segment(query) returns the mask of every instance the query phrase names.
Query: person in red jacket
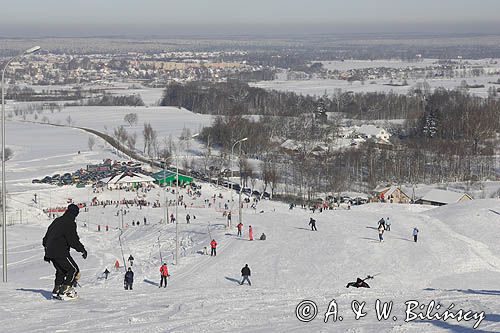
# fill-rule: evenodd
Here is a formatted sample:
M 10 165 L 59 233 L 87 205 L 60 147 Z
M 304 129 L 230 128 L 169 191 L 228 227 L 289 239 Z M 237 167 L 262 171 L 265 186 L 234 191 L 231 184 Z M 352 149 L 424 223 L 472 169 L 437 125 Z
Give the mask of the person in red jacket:
M 167 265 L 168 264 L 164 263 L 163 264 L 160 268 L 161 277 L 160 288 L 163 286 L 165 289 L 167 285 L 167 277 L 169 277 L 170 276 L 168 270 Z M 163 285 L 164 282 L 164 287 Z
M 237 236 L 242 237 L 242 230 L 243 224 L 240 222 L 237 226 L 238 231 Z
M 253 230 L 251 224 L 249 227 L 249 240 L 252 241 L 253 241 Z
M 213 240 L 212 238 L 211 244 L 210 242 L 211 248 L 211 256 L 216 256 L 216 251 L 217 243 L 214 238 Z

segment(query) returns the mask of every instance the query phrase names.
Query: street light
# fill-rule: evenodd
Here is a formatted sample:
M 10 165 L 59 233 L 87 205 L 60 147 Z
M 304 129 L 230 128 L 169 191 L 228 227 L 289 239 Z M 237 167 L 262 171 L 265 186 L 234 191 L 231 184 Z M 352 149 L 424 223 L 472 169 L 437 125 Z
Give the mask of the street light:
M 40 46 L 35 46 L 26 50 L 20 54 L 8 60 L 4 66 L 2 73 L 1 101 L 2 103 L 1 113 L 2 113 L 1 121 L 2 125 L 2 168 L 2 184 L 1 188 L 2 202 L 2 221 L 3 235 L 2 240 L 3 262 L 3 282 L 7 282 L 7 239 L 6 224 L 7 220 L 6 215 L 6 194 L 5 159 L 5 141 L 6 136 L 5 125 L 5 103 L 4 99 L 5 89 L 5 81 L 4 83 L 5 72 L 9 64 L 14 60 L 22 56 L 31 54 L 40 50 Z
M 248 136 L 237 141 L 233 144 L 231 150 L 230 163 L 230 167 L 231 177 L 232 175 L 232 158 L 234 150 L 234 147 L 238 144 L 248 140 Z M 241 182 L 241 171 L 240 174 L 240 182 L 239 201 L 239 207 L 241 207 L 241 189 L 242 191 Z M 233 183 L 231 180 L 231 207 L 233 204 Z M 239 221 L 241 224 L 241 208 L 239 208 Z M 232 227 L 231 226 L 231 222 L 228 218 L 228 228 Z M 240 156 L 241 154 L 241 145 L 240 147 Z
M 179 231 L 178 216 L 179 194 L 179 180 L 178 159 L 178 155 L 179 153 L 177 149 L 176 158 L 176 206 L 175 210 L 176 232 L 176 251 L 175 264 L 178 265 L 179 261 Z M 181 139 L 181 141 L 185 141 L 189 139 L 197 137 L 199 134 L 198 132 L 190 137 Z

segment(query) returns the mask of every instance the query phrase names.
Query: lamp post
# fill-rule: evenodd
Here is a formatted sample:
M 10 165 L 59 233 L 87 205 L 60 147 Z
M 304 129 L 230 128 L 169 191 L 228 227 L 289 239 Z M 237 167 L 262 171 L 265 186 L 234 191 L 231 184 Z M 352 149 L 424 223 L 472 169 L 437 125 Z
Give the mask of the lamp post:
M 178 161 L 178 157 L 179 153 L 177 150 L 176 157 L 176 206 L 175 211 L 176 233 L 176 251 L 175 264 L 178 265 L 179 261 L 179 229 L 178 216 L 179 194 L 179 176 Z M 181 140 L 181 141 L 185 141 L 187 139 L 194 138 L 198 136 L 200 134 L 196 133 L 190 137 L 182 139 Z
M 234 149 L 234 147 L 238 144 L 248 140 L 248 136 L 237 141 L 233 144 L 231 150 L 230 163 L 230 167 L 231 177 L 232 175 L 232 160 Z M 241 193 L 242 189 L 241 182 L 241 172 L 240 175 L 240 182 L 239 201 L 239 222 L 241 222 Z M 233 183 L 231 180 L 231 206 L 233 202 Z M 228 228 L 230 228 L 231 224 L 230 220 L 228 220 Z M 240 147 L 240 153 L 241 151 L 241 145 Z
M 5 125 L 5 103 L 4 99 L 5 91 L 5 83 L 4 79 L 6 70 L 9 64 L 14 60 L 22 56 L 31 54 L 40 50 L 40 46 L 35 46 L 26 50 L 20 54 L 8 60 L 4 66 L 2 73 L 2 77 L 1 98 L 2 106 L 1 110 L 2 116 L 2 180 L 1 192 L 2 198 L 2 226 L 3 230 L 2 234 L 3 268 L 3 282 L 7 282 L 7 239 L 6 224 L 7 220 L 6 215 L 6 190 L 5 167 L 5 140 L 6 136 Z

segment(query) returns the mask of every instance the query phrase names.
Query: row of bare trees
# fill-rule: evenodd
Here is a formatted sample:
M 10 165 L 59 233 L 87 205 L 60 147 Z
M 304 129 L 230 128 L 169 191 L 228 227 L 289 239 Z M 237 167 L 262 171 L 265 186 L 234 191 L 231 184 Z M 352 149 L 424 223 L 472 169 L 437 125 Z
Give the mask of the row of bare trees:
M 372 139 L 354 149 L 332 149 L 339 124 L 332 121 L 318 121 L 313 114 L 303 114 L 293 117 L 279 117 L 263 116 L 259 119 L 238 116 L 216 117 L 212 125 L 201 130 L 201 139 L 227 153 L 235 141 L 243 137 L 248 137 L 243 149 L 246 156 L 258 159 L 262 162 L 259 170 L 254 170 L 243 160 L 240 168 L 244 185 L 248 183 L 248 178 L 260 177 L 266 185 L 275 187 L 278 181 L 287 192 L 298 194 L 305 199 L 313 198 L 315 193 L 348 190 L 370 191 L 379 183 L 429 183 L 455 181 L 470 181 L 498 179 L 498 153 L 500 129 L 500 105 L 498 100 L 477 98 L 462 91 L 451 91 L 438 88 L 435 92 L 419 93 L 419 112 L 414 114 L 401 126 L 393 126 L 392 131 L 391 145 L 380 145 Z M 287 152 L 280 145 L 287 139 L 293 139 L 295 147 Z M 328 147 L 326 151 L 314 151 L 319 144 Z

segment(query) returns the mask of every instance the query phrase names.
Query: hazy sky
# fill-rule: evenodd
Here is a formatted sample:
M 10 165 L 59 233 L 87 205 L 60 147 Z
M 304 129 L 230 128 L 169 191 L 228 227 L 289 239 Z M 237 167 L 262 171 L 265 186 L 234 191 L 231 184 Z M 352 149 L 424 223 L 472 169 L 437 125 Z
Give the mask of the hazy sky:
M 102 34 L 153 33 L 161 32 L 163 27 L 182 26 L 191 31 L 244 32 L 253 30 L 263 32 L 272 26 L 292 27 L 296 30 L 313 26 L 328 26 L 346 32 L 396 32 L 400 31 L 423 32 L 500 32 L 500 0 L 494 0 L 24 0 L 12 1 L 0 0 L 0 35 L 59 34 L 95 34 L 102 30 Z M 229 25 L 236 29 L 228 29 Z

